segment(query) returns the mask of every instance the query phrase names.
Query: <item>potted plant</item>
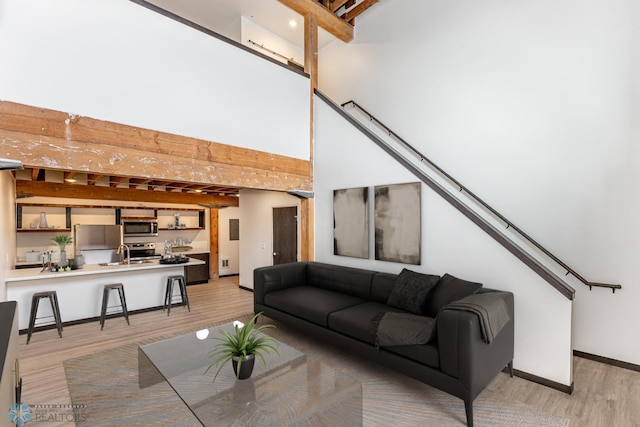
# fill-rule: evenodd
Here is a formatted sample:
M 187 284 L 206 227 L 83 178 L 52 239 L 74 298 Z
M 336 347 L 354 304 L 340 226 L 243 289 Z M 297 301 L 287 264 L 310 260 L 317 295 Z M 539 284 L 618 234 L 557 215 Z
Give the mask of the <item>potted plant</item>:
M 280 354 L 274 346 L 278 343 L 274 338 L 259 333 L 267 329 L 275 328 L 275 325 L 267 324 L 256 327 L 258 317 L 263 313 L 261 312 L 254 315 L 244 326 L 234 325 L 234 332 L 230 333 L 224 330 L 220 329 L 220 337 L 214 337 L 215 340 L 219 341 L 213 351 L 209 352 L 209 357 L 214 359 L 204 373 L 208 372 L 211 367 L 218 366 L 214 379 L 214 382 L 223 367 L 231 359 L 235 374 L 238 379 L 244 379 L 249 378 L 253 370 L 254 363 L 256 357 L 260 359 L 265 367 L 267 365 L 264 356 L 268 351 L 278 355 Z
M 63 267 L 67 265 L 66 250 L 66 245 L 73 243 L 71 236 L 64 234 L 54 236 L 51 240 L 55 243 L 51 243 L 59 246 L 61 254 L 60 255 L 60 259 L 59 266 Z

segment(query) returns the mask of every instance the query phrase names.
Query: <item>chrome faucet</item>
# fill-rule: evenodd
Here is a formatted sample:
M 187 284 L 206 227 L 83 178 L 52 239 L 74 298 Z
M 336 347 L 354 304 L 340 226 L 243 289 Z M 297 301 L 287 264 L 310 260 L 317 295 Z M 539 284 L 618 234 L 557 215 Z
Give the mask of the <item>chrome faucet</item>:
M 42 272 L 46 271 L 51 269 L 52 265 L 51 259 L 52 253 L 52 251 L 45 251 L 43 255 L 42 256 L 42 265 L 43 267 L 41 271 Z
M 128 265 L 129 263 L 130 265 L 130 248 L 125 244 L 120 244 L 118 248 L 116 253 L 120 255 L 120 262 L 123 263 L 125 259 L 124 253 L 123 249 L 126 249 L 127 253 L 126 260 Z

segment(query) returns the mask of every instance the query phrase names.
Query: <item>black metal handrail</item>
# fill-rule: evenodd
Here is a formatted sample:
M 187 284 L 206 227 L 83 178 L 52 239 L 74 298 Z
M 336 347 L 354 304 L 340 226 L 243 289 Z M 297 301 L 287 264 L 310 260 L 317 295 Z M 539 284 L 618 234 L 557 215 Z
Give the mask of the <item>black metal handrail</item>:
M 357 108 L 369 117 L 369 121 L 374 121 L 387 132 L 389 136 L 392 136 L 404 145 L 408 149 L 421 159 L 419 160 L 426 163 L 445 177 L 459 189 L 459 191 L 463 191 L 495 216 L 506 224 L 506 229 L 512 229 L 552 260 L 566 270 L 566 275 L 572 275 L 589 288 L 596 287 L 610 288 L 615 294 L 615 290 L 623 287 L 619 284 L 612 284 L 592 282 L 586 279 L 532 238 L 526 233 L 489 205 L 465 186 L 458 181 L 436 164 L 381 122 L 356 102 L 352 100 L 341 104 L 342 108 L 350 104 Z

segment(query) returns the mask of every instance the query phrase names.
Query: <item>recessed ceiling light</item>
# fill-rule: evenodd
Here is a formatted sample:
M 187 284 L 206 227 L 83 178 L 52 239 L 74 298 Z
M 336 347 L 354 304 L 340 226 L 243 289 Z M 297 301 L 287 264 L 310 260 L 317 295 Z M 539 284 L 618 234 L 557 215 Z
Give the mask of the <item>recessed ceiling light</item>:
M 293 19 L 289 21 L 289 23 L 290 27 L 294 28 L 298 25 L 297 24 L 296 20 Z

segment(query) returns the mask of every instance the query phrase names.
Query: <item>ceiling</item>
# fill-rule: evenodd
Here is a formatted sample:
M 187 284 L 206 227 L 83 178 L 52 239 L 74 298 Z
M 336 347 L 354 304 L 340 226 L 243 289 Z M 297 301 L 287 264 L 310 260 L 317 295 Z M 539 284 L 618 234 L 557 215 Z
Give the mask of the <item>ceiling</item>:
M 145 0 L 149 3 L 171 12 L 240 43 L 247 42 L 240 39 L 240 30 L 241 16 L 249 19 L 259 26 L 300 48 L 304 47 L 304 17 L 278 0 Z M 351 24 L 355 26 L 355 18 L 380 0 L 308 0 L 311 2 L 316 1 L 327 8 L 333 13 Z M 318 38 L 318 47 L 322 48 L 336 39 L 332 34 L 319 27 Z M 294 28 L 289 24 L 293 20 L 297 24 Z M 284 3 L 297 3 L 289 0 Z
M 257 25 L 301 48 L 304 46 L 304 36 L 303 17 L 277 0 L 146 0 L 148 2 L 189 20 L 238 42 L 243 43 L 240 39 L 240 28 L 241 16 L 251 20 Z M 320 48 L 336 39 L 321 28 L 318 35 Z M 298 24 L 294 29 L 288 24 L 292 19 Z

